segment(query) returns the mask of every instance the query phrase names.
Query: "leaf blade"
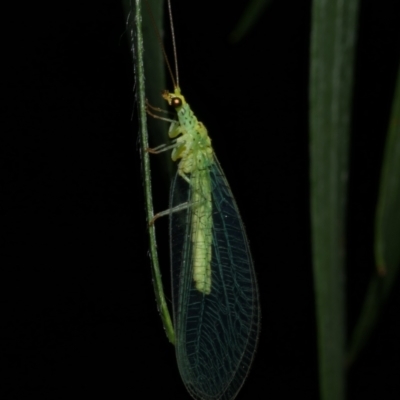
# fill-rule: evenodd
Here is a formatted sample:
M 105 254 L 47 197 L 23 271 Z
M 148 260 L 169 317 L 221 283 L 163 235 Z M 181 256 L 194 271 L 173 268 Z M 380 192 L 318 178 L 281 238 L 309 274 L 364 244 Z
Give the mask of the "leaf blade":
M 319 363 L 320 395 L 322 400 L 340 400 L 345 398 L 345 373 L 344 369 L 345 349 L 345 297 L 344 293 L 345 229 L 348 163 L 351 108 L 355 38 L 357 23 L 358 0 L 353 0 L 347 2 L 314 0 L 312 11 L 312 21 L 310 67 L 310 141 L 311 219 L 314 286 L 316 299 Z

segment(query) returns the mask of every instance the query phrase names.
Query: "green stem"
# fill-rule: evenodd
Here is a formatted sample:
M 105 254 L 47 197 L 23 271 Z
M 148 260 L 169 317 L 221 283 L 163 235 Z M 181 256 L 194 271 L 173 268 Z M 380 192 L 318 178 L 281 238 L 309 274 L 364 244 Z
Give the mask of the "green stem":
M 134 61 L 136 81 L 140 134 L 140 151 L 142 163 L 145 197 L 145 205 L 147 217 L 147 223 L 152 220 L 154 215 L 151 182 L 151 176 L 149 155 L 146 150 L 149 146 L 148 141 L 147 121 L 145 97 L 145 79 L 143 55 L 144 53 L 142 27 L 142 19 L 141 0 L 135 0 L 134 17 L 134 36 L 133 40 L 135 52 L 135 57 Z M 155 229 L 154 225 L 148 226 L 150 246 L 150 254 L 154 289 L 158 308 L 168 338 L 171 343 L 175 344 L 175 336 L 172 322 L 167 305 L 164 293 L 159 265 L 156 241 Z

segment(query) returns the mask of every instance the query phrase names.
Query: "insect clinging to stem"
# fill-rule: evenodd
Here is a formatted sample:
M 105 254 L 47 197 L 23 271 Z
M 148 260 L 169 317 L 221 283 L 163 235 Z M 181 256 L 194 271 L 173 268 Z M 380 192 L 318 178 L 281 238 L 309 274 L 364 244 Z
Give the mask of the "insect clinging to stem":
M 154 114 L 159 110 L 148 105 L 147 112 L 152 116 L 170 123 L 168 134 L 172 142 L 168 145 L 161 145 L 147 151 L 156 154 L 172 149 L 171 159 L 178 163 L 177 172 L 171 187 L 169 209 L 155 215 L 151 223 L 158 217 L 169 215 L 173 314 L 176 354 L 179 371 L 186 388 L 194 399 L 211 400 L 235 398 L 247 377 L 257 345 L 260 322 L 260 311 L 256 276 L 246 234 L 238 208 L 227 180 L 215 155 L 207 129 L 196 117 L 182 93 L 179 83 L 176 48 L 170 0 L 168 4 L 175 63 L 175 77 L 172 72 L 164 47 L 160 45 L 174 86 L 172 93 L 166 90 L 161 95 L 176 112 L 176 119 L 172 120 Z

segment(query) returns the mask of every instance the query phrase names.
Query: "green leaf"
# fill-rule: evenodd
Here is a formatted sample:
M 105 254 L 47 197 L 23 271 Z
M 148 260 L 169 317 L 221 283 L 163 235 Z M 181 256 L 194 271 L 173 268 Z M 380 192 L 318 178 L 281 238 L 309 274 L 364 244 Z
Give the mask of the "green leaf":
M 232 32 L 229 39 L 233 42 L 237 42 L 241 40 L 249 31 L 256 23 L 259 18 L 262 14 L 264 10 L 273 0 L 252 0 L 248 5 L 242 16 L 236 26 Z
M 380 275 L 385 276 L 383 280 L 386 284 L 387 289 L 390 288 L 398 272 L 400 264 L 400 69 L 399 67 L 390 121 L 386 143 L 382 170 L 378 203 L 376 215 L 375 236 L 375 255 L 377 268 Z
M 385 146 L 375 224 L 375 258 L 377 273 L 372 277 L 360 316 L 353 333 L 346 362 L 352 364 L 360 351 L 365 344 L 379 316 L 379 312 L 388 296 L 398 274 L 400 263 L 400 69 L 399 69 L 387 137 Z
M 320 394 L 321 400 L 340 400 L 345 398 L 345 290 L 344 283 L 346 198 L 347 188 L 350 124 L 353 80 L 354 53 L 357 22 L 358 0 L 340 1 L 336 0 L 328 1 L 314 0 L 312 10 L 312 20 L 310 66 L 310 159 L 312 251 L 317 322 L 319 364 Z

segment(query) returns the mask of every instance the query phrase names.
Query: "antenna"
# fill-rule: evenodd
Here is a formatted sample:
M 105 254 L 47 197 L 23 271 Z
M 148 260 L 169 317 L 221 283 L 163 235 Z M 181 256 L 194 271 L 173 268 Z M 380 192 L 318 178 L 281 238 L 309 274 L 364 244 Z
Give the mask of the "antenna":
M 175 87 L 179 87 L 179 75 L 178 71 L 177 52 L 175 36 L 173 19 L 172 12 L 171 4 L 171 0 L 168 0 L 168 8 L 170 23 L 171 34 L 173 47 L 174 60 L 175 68 L 176 83 Z
M 174 88 L 179 88 L 179 82 L 177 62 L 177 56 L 174 31 L 173 24 L 171 8 L 170 0 L 168 0 L 169 20 L 170 18 L 171 31 L 173 44 L 173 48 L 175 64 L 176 80 L 175 78 L 169 61 L 161 38 L 160 33 L 157 27 L 153 13 L 149 4 L 147 0 L 145 2 L 145 3 L 149 13 L 152 23 L 155 32 L 162 51 L 163 55 L 165 61 L 170 75 L 173 83 Z

